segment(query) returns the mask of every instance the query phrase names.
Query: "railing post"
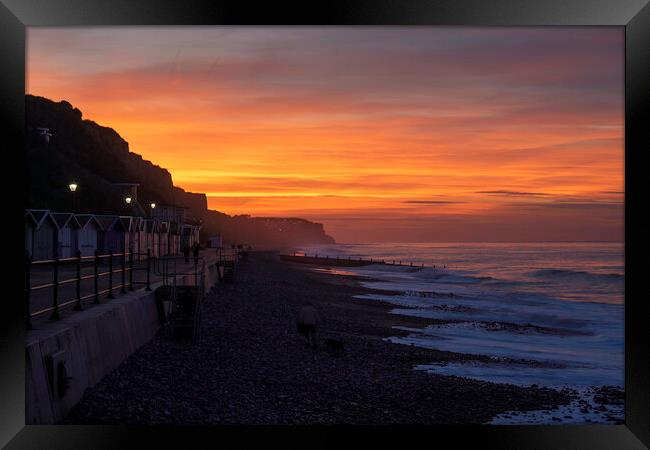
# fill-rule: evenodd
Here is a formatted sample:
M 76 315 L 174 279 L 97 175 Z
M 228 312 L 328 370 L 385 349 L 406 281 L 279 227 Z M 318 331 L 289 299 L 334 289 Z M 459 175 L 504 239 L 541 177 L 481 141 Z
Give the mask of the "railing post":
M 50 319 L 59 320 L 60 316 L 58 310 L 58 299 L 59 277 L 59 257 L 58 252 L 55 252 L 54 255 L 53 284 L 53 310 Z
M 98 287 L 99 277 L 98 273 L 99 259 L 99 250 L 96 249 L 94 252 L 94 258 L 93 262 L 94 268 L 93 266 L 94 272 L 94 296 L 93 303 L 95 304 L 99 304 L 99 291 Z
M 147 251 L 147 265 L 146 282 L 146 286 L 145 290 L 147 291 L 151 291 L 150 282 L 150 267 L 151 251 L 149 248 Z
M 114 298 L 113 291 L 112 292 L 113 286 L 113 260 L 114 256 L 112 250 L 111 251 L 109 255 L 109 274 L 108 272 L 109 280 L 109 284 L 107 298 L 112 299 Z
M 134 290 L 133 285 L 133 249 L 131 246 L 129 249 L 129 291 L 133 291 Z
M 81 299 L 81 254 L 80 250 L 77 250 L 76 255 L 77 258 L 76 263 L 76 297 L 77 301 L 73 309 L 76 311 L 82 310 Z
M 29 330 L 33 329 L 31 322 L 30 300 L 31 282 L 31 260 L 30 256 L 26 252 L 25 259 L 25 329 Z
M 122 253 L 122 268 L 121 287 L 121 293 L 124 294 L 126 293 L 126 249 L 125 247 Z

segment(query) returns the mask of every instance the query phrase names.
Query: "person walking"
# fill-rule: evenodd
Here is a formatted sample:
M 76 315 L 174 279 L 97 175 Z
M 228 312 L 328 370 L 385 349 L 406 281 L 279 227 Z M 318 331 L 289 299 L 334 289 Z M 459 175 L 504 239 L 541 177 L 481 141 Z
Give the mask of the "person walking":
M 320 318 L 316 309 L 311 302 L 307 302 L 300 310 L 297 322 L 298 331 L 306 340 L 307 346 L 317 350 L 317 337 L 316 330 L 317 326 L 320 322 Z

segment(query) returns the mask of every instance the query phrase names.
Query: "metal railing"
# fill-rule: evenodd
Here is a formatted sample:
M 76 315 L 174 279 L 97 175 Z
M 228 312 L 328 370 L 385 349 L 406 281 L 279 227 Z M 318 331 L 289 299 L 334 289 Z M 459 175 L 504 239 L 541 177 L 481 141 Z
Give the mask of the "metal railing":
M 243 252 L 238 249 L 234 248 L 217 248 L 216 251 L 217 259 L 217 263 L 224 266 L 224 263 L 230 263 L 237 262 L 240 258 L 240 256 Z
M 186 280 L 184 286 L 193 286 L 196 290 L 196 300 L 193 319 L 192 330 L 192 338 L 195 340 L 199 337 L 202 300 L 205 294 L 205 284 L 206 262 L 205 258 L 201 257 L 193 257 L 193 263 L 188 268 L 185 257 L 179 256 L 166 256 L 155 259 L 154 272 L 162 278 L 163 287 L 169 287 L 169 309 L 165 311 L 165 315 L 169 319 L 165 322 L 171 335 L 174 334 L 176 324 L 175 315 L 177 308 L 177 290 L 179 277 L 192 277 L 190 283 Z
M 72 306 L 75 311 L 83 310 L 82 302 L 92 299 L 93 304 L 100 304 L 100 295 L 107 294 L 106 298 L 110 299 L 114 298 L 114 290 L 119 289 L 121 294 L 134 290 L 134 285 L 145 285 L 145 290 L 151 291 L 151 263 L 152 259 L 150 251 L 144 252 L 134 252 L 130 248 L 128 252 L 101 254 L 96 250 L 94 256 L 81 256 L 81 252 L 77 251 L 75 257 L 67 258 L 61 258 L 55 253 L 53 259 L 32 261 L 29 256 L 25 256 L 25 325 L 27 329 L 32 329 L 32 319 L 50 313 L 50 320 L 60 320 L 60 310 Z M 41 291 L 46 289 L 52 289 L 52 305 L 31 312 L 30 300 L 33 293 Z M 33 270 L 42 267 L 52 264 L 52 282 L 32 285 Z M 63 300 L 59 299 L 60 287 L 75 283 L 75 297 Z M 61 279 L 60 270 L 62 266 L 67 267 L 74 266 L 75 276 L 69 278 Z M 87 280 L 93 280 L 93 288 L 91 293 L 82 296 L 81 283 Z M 146 281 L 133 281 L 133 271 L 146 271 Z M 146 267 L 134 267 L 134 256 L 145 256 Z M 108 277 L 108 288 L 99 290 L 99 281 L 104 277 Z M 82 275 L 82 265 L 87 267 L 92 264 L 92 274 Z M 113 274 L 121 274 L 121 282 L 115 286 L 113 280 Z M 100 266 L 108 259 L 108 270 L 99 272 Z M 118 268 L 114 270 L 113 264 L 116 257 L 120 259 Z
M 170 286 L 170 280 L 179 276 L 191 275 L 196 278 L 204 273 L 205 269 L 205 259 L 202 257 L 197 257 L 191 258 L 194 264 L 190 266 L 190 270 L 187 270 L 187 263 L 184 263 L 184 257 L 172 255 L 170 256 L 162 256 L 155 259 L 153 268 L 156 275 L 162 277 L 163 286 Z M 202 270 L 198 270 L 200 266 Z

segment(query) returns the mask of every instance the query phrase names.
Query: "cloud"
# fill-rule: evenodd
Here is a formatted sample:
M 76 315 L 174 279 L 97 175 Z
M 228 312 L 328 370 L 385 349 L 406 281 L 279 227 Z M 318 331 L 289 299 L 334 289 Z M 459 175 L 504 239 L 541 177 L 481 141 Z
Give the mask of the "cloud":
M 588 209 L 597 208 L 612 208 L 619 209 L 624 206 L 624 202 L 600 202 L 596 201 L 586 202 L 565 202 L 559 201 L 546 204 L 542 205 L 543 207 L 560 208 L 584 208 Z
M 554 201 L 535 203 L 522 203 L 506 205 L 503 207 L 523 209 L 527 208 L 529 210 L 536 209 L 540 211 L 547 209 L 581 209 L 585 210 L 594 209 L 605 209 L 615 211 L 623 210 L 624 202 L 599 201 L 597 200 L 554 200 Z
M 527 197 L 532 196 L 538 197 L 547 196 L 551 194 L 535 192 L 523 192 L 519 191 L 499 190 L 494 190 L 492 191 L 477 191 L 477 193 L 494 195 L 517 196 Z
M 409 204 L 413 204 L 434 205 L 455 204 L 463 204 L 467 202 L 451 201 L 429 200 L 406 200 L 408 201 L 403 201 L 402 203 Z
M 136 152 L 170 170 L 176 183 L 192 191 L 212 193 L 210 207 L 230 213 L 313 215 L 353 228 L 357 220 L 366 228 L 391 216 L 390 227 L 372 232 L 375 238 L 391 239 L 397 232 L 426 237 L 430 226 L 436 239 L 463 237 L 455 231 L 467 220 L 467 236 L 503 235 L 512 215 L 523 224 L 518 236 L 542 236 L 544 226 L 565 238 L 570 235 L 557 230 L 571 227 L 576 238 L 584 236 L 575 224 L 588 217 L 610 217 L 608 202 L 624 183 L 623 122 L 624 29 L 620 28 L 578 27 L 526 28 L 426 27 L 121 27 L 118 32 L 109 28 L 28 28 L 28 92 L 58 100 L 64 98 L 83 111 L 85 117 L 116 129 Z M 536 220 L 526 222 L 519 213 L 531 213 Z

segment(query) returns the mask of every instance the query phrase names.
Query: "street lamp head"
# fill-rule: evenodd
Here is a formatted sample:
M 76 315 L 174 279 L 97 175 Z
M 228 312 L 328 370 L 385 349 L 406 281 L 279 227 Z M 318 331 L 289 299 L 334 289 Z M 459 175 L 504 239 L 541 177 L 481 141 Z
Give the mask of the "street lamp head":
M 71 183 L 70 185 L 69 183 L 69 188 L 71 192 L 75 192 L 78 186 L 76 183 Z
M 132 198 L 130 197 L 126 197 L 125 200 L 127 204 L 130 204 L 132 200 Z

